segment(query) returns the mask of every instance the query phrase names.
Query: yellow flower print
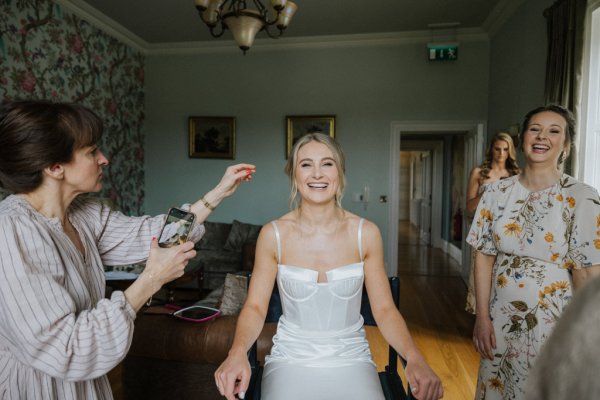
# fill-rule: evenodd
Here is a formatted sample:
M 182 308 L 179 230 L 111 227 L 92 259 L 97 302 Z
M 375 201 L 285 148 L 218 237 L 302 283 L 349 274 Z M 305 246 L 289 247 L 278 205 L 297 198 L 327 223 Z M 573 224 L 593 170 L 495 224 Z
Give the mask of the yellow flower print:
M 498 377 L 494 377 L 490 379 L 489 378 L 488 383 L 490 388 L 500 393 L 503 393 L 504 391 L 504 385 Z
M 496 280 L 496 285 L 501 288 L 503 288 L 507 286 L 508 282 L 507 278 L 502 274 L 498 276 Z
M 543 290 L 545 295 L 550 295 L 556 291 L 556 289 L 551 286 L 545 286 Z
M 554 242 L 554 237 L 552 233 L 550 232 L 548 232 L 544 237 L 544 238 L 546 241 L 546 242 L 550 243 Z
M 600 250 L 600 239 L 595 239 L 594 242 L 595 248 L 599 250 Z
M 560 254 L 558 253 L 552 253 L 551 260 L 551 261 L 555 262 L 558 258 Z
M 576 202 L 574 198 L 569 196 L 568 198 L 567 196 L 567 202 L 569 203 L 569 207 L 572 208 L 574 208 L 576 204 Z
M 563 198 L 562 194 L 558 194 L 556 197 L 556 199 L 560 202 L 564 201 L 563 200 Z
M 481 217 L 490 221 L 492 220 L 492 215 L 491 210 L 490 210 L 483 208 L 482 208 L 480 212 Z
M 522 227 L 517 223 L 509 223 L 504 226 L 505 230 L 505 234 L 508 236 L 510 235 L 514 235 L 516 236 L 522 232 Z
M 574 269 L 575 265 L 573 261 L 569 260 L 567 261 L 565 261 L 563 265 L 563 268 L 571 270 L 572 269 Z
M 518 284 L 518 288 L 522 289 L 525 288 L 525 283 L 522 282 Z
M 597 219 L 596 226 L 599 227 L 600 227 L 600 213 L 598 216 L 597 214 Z
M 570 286 L 569 282 L 565 281 L 558 281 L 551 284 L 558 290 L 565 290 L 569 288 Z

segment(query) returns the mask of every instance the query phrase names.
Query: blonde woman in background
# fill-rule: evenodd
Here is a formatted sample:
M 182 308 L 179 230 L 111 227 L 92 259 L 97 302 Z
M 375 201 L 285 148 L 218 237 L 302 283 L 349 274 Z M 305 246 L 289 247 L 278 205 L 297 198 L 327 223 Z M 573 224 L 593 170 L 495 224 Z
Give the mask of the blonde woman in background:
M 487 151 L 485 160 L 482 165 L 474 168 L 471 172 L 467 188 L 467 197 L 466 208 L 469 219 L 469 226 L 472 221 L 474 213 L 485 189 L 492 182 L 518 174 L 520 170 L 517 164 L 515 147 L 511 136 L 507 133 L 502 132 L 495 135 L 490 142 L 490 145 Z M 476 306 L 474 287 L 474 263 L 476 252 L 473 248 L 472 253 L 470 269 L 468 290 L 465 310 L 472 314 L 475 314 Z

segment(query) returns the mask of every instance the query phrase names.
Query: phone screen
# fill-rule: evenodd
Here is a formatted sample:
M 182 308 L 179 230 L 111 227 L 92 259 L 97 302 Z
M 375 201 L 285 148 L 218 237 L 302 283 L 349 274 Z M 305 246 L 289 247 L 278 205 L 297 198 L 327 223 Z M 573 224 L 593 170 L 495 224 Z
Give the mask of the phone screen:
M 187 241 L 188 236 L 193 224 L 195 217 L 193 213 L 188 212 L 175 208 L 171 208 L 168 214 L 160 235 L 158 243 L 162 247 L 169 247 L 181 244 Z
M 192 306 L 180 310 L 175 312 L 174 315 L 177 317 L 189 320 L 194 320 L 198 321 L 207 320 L 217 316 L 220 314 L 220 310 L 209 307 L 201 306 Z

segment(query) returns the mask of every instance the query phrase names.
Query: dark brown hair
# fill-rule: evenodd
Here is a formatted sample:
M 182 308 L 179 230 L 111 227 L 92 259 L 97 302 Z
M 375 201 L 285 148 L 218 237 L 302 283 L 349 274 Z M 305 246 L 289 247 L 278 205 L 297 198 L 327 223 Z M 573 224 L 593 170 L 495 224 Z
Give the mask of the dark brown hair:
M 556 104 L 551 104 L 536 108 L 527 113 L 523 121 L 521 128 L 521 136 L 520 145 L 522 150 L 522 137 L 528 128 L 530 121 L 533 116 L 542 112 L 553 112 L 563 117 L 567 123 L 564 147 L 565 155 L 565 159 L 569 156 L 571 148 L 573 145 L 576 133 L 576 121 L 574 116 L 571 111 L 564 107 Z
M 72 160 L 74 151 L 97 143 L 102 136 L 103 124 L 99 117 L 86 107 L 76 104 L 61 103 L 39 100 L 27 100 L 4 103 L 0 106 L 0 186 L 16 193 L 29 193 L 41 185 L 45 168 L 57 163 L 66 163 Z

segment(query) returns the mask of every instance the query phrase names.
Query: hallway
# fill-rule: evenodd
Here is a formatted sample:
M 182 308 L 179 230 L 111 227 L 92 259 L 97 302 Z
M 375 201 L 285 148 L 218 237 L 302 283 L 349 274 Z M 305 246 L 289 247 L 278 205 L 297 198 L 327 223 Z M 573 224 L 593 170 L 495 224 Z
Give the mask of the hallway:
M 438 249 L 431 248 L 419 243 L 417 232 L 407 221 L 401 221 L 399 229 L 399 266 L 398 271 L 401 281 L 401 295 L 400 308 L 416 343 L 430 365 L 440 377 L 443 383 L 445 393 L 444 400 L 470 400 L 474 397 L 479 361 L 479 356 L 475 351 L 471 341 L 474 318 L 464 310 L 466 287 L 460 275 L 457 262 Z M 373 355 L 380 370 L 385 363 L 385 354 L 379 351 L 380 346 L 372 346 Z M 369 341 L 375 338 L 369 335 Z

